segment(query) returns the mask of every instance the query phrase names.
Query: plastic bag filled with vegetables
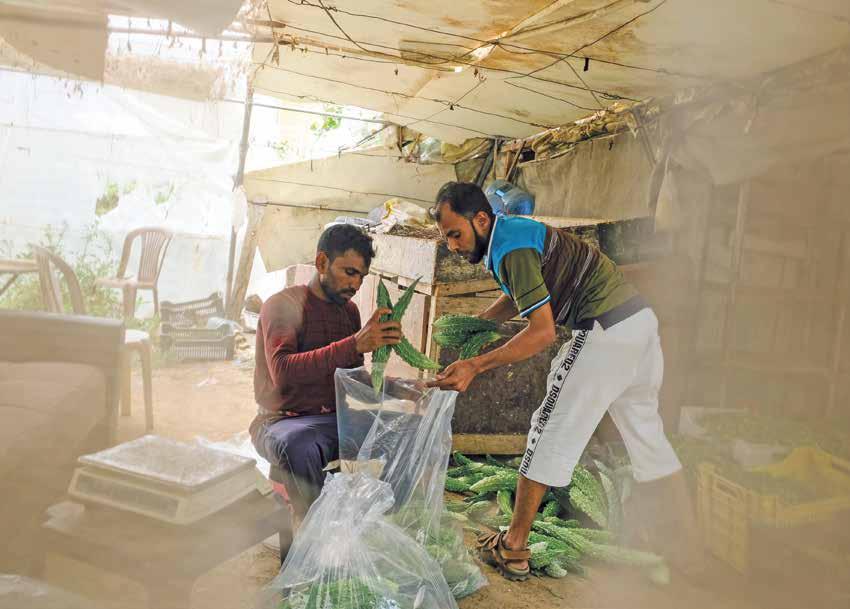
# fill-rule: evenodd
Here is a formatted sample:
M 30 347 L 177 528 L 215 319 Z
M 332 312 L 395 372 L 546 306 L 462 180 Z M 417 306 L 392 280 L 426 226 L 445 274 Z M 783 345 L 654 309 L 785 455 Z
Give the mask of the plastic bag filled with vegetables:
M 280 573 L 260 594 L 260 609 L 414 609 L 456 609 L 456 605 L 438 564 L 423 547 L 386 517 L 396 504 L 391 486 L 364 473 L 329 475 L 319 497 L 310 509 L 295 539 Z
M 413 381 L 387 378 L 380 400 L 376 397 L 365 368 L 336 371 L 335 379 L 341 470 L 366 472 L 388 483 L 393 491 L 394 504 L 390 514 L 393 522 L 404 529 L 409 536 L 425 547 L 442 566 L 456 598 L 470 594 L 485 584 L 486 580 L 462 543 L 461 523 L 445 516 L 443 491 L 452 442 L 451 425 L 457 393 L 427 388 Z

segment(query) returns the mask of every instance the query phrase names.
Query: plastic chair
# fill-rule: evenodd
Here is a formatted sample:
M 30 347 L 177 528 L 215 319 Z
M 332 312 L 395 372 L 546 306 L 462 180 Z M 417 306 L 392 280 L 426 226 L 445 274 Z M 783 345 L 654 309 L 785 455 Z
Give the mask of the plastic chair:
M 152 227 L 144 227 L 132 231 L 126 236 L 123 246 L 121 259 L 116 277 L 97 279 L 96 284 L 103 287 L 121 289 L 123 293 L 123 307 L 125 320 L 134 318 L 137 290 L 152 290 L 155 314 L 159 315 L 159 301 L 157 285 L 167 249 L 173 236 L 172 232 L 162 228 Z M 141 240 L 141 251 L 139 259 L 139 266 L 135 276 L 126 277 L 127 268 L 134 243 L 137 238 Z
M 63 299 L 59 280 L 53 268 L 63 276 L 68 289 L 73 313 L 79 315 L 87 315 L 86 309 L 79 282 L 73 269 L 59 256 L 40 246 L 30 245 L 38 269 L 40 290 L 43 304 L 48 313 L 64 314 Z M 133 352 L 138 353 L 142 369 L 146 432 L 153 431 L 152 378 L 152 352 L 149 333 L 137 330 L 125 330 L 124 345 L 122 351 L 121 374 L 121 393 L 120 398 L 122 415 L 129 416 L 131 411 L 131 361 Z

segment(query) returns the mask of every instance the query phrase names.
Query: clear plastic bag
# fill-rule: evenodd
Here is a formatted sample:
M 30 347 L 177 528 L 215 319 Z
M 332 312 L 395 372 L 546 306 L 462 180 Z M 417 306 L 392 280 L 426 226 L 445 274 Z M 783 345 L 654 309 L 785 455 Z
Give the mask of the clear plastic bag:
M 395 378 L 385 379 L 380 401 L 376 397 L 364 368 L 336 371 L 335 378 L 341 467 L 346 470 L 370 472 L 391 485 L 395 501 L 391 519 L 428 550 L 439 563 L 455 598 L 462 598 L 486 585 L 486 579 L 471 558 L 463 540 L 462 517 L 444 512 L 444 491 L 446 471 L 452 446 L 451 425 L 457 393 L 427 389 L 419 382 Z
M 391 486 L 365 473 L 340 474 L 328 476 L 320 496 L 311 508 L 290 550 L 281 572 L 264 592 L 262 607 L 281 609 L 451 609 L 457 607 L 437 562 L 429 556 L 426 550 L 385 516 L 395 506 Z
M 454 516 L 443 512 L 443 489 L 451 446 L 451 425 L 456 393 L 425 389 L 410 381 L 386 379 L 381 401 L 376 397 L 366 369 L 336 371 L 337 412 L 340 441 L 340 474 L 328 476 L 319 498 L 309 510 L 278 577 L 270 585 L 263 595 L 263 607 L 285 609 L 339 607 L 368 609 L 456 608 L 454 598 L 464 597 L 486 584 L 486 580 L 464 546 L 462 529 Z

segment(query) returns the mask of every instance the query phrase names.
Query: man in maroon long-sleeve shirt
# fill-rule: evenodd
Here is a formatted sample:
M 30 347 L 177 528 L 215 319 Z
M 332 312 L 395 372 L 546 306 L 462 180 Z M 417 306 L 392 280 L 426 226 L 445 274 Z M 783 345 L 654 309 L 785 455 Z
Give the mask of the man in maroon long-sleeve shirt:
M 251 436 L 258 453 L 282 470 L 296 526 L 320 491 L 323 481 L 323 467 L 339 457 L 335 401 L 334 373 L 337 368 L 353 368 L 363 364 L 363 355 L 381 346 L 400 342 L 401 330 L 398 322 L 379 322 L 380 316 L 390 311 L 379 308 L 362 329 L 357 307 L 351 300 L 368 271 L 374 253 L 370 237 L 352 225 L 334 225 L 325 230 L 319 240 L 315 262 L 318 271 L 308 285 L 292 286 L 270 297 L 262 307 L 257 331 L 254 391 L 259 411 L 251 426 Z

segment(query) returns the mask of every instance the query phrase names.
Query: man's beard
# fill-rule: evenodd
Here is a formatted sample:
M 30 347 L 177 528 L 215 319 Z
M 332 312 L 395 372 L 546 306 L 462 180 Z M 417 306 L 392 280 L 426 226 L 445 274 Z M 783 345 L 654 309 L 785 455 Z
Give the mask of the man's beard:
M 348 290 L 338 291 L 328 278 L 324 278 L 326 279 L 320 280 L 320 284 L 328 300 L 338 305 L 344 305 L 354 295 L 355 291 Z
M 473 225 L 473 233 L 475 237 L 475 245 L 473 251 L 465 255 L 467 261 L 473 264 L 478 264 L 483 258 L 487 251 L 489 241 L 488 237 L 480 235 L 475 230 Z

